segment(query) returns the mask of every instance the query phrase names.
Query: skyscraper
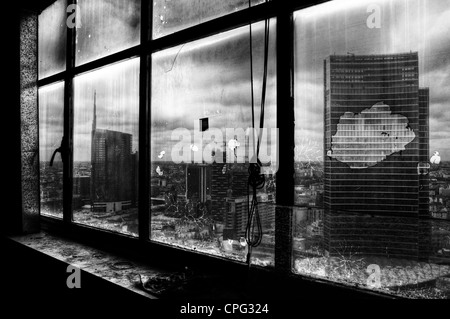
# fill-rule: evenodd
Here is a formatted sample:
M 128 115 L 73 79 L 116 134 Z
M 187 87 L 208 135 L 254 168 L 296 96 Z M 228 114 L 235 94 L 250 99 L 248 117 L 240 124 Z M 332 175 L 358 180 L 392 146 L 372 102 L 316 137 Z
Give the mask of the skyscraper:
M 360 55 L 330 56 L 324 62 L 324 131 L 325 172 L 324 189 L 325 227 L 324 231 L 325 247 L 331 254 L 344 251 L 356 253 L 415 258 L 427 258 L 430 231 L 425 220 L 428 214 L 428 174 L 419 174 L 419 169 L 428 159 L 428 117 L 429 99 L 428 89 L 419 89 L 419 68 L 418 53 L 383 55 Z
M 133 202 L 133 196 L 132 192 L 134 179 L 133 177 L 132 148 L 132 135 L 116 131 L 100 129 L 97 128 L 96 99 L 94 95 L 94 114 L 92 130 L 91 159 L 92 170 L 91 173 L 91 199 L 93 203 L 93 210 L 100 212 L 112 212 L 130 208 Z

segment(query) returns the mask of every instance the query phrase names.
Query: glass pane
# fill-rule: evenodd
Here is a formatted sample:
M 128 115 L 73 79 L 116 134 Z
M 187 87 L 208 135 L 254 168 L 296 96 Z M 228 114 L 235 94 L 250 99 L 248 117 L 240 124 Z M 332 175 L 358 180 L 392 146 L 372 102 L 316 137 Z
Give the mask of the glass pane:
M 77 66 L 120 51 L 138 45 L 140 41 L 140 14 L 141 16 L 140 6 L 141 0 L 79 0 L 78 3 L 81 14 L 81 27 L 76 29 L 76 64 Z
M 157 38 L 219 17 L 241 10 L 248 8 L 250 3 L 253 6 L 265 2 L 265 0 L 153 0 L 153 38 Z
M 334 1 L 295 13 L 295 58 L 296 178 L 295 195 L 297 208 L 294 214 L 294 257 L 293 266 L 295 272 L 418 298 L 437 298 L 450 296 L 448 276 L 450 272 L 450 228 L 448 219 L 450 178 L 450 111 L 447 106 L 449 101 L 450 67 L 448 37 L 450 1 L 412 1 L 366 0 L 360 1 Z M 432 221 L 433 217 L 444 218 Z
M 39 79 L 41 79 L 55 74 L 64 71 L 66 66 L 66 45 L 67 27 L 66 23 L 67 15 L 66 11 L 67 5 L 67 0 L 58 0 L 42 12 L 39 16 L 39 39 L 38 43 L 39 65 Z
M 253 159 L 252 138 L 245 133 L 252 125 L 251 99 L 249 27 L 248 26 L 152 54 L 151 163 L 151 207 L 152 219 L 151 232 L 153 240 L 167 243 L 207 253 L 245 261 L 247 248 L 245 233 L 248 212 L 247 205 L 249 159 Z M 268 52 L 267 91 L 264 126 L 267 130 L 262 137 L 260 157 L 263 163 L 266 182 L 263 188 L 258 191 L 257 196 L 263 234 L 261 244 L 253 251 L 252 262 L 261 265 L 273 265 L 274 246 L 275 192 L 274 174 L 276 170 L 276 91 L 275 20 L 270 25 Z M 264 21 L 253 26 L 253 43 L 255 107 L 255 124 L 258 128 L 261 111 L 261 85 L 263 77 Z
M 91 226 L 136 236 L 138 232 L 138 179 L 139 99 L 139 59 L 133 59 L 78 76 L 74 80 L 74 136 L 73 209 L 74 221 Z
M 53 152 L 60 147 L 64 131 L 64 82 L 56 83 L 39 89 L 39 148 L 40 170 L 40 192 L 41 214 L 44 215 L 63 218 L 63 164 L 59 152 L 54 158 L 53 165 L 50 166 Z

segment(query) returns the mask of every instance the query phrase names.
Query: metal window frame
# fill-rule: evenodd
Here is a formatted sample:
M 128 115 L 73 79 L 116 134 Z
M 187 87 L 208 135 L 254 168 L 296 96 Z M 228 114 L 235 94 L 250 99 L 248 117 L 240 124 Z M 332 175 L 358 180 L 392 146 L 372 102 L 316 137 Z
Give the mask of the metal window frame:
M 145 254 L 166 254 L 177 252 L 176 257 L 185 256 L 196 264 L 215 264 L 219 267 L 228 267 L 233 264 L 239 268 L 245 264 L 222 257 L 214 256 L 150 240 L 150 149 L 151 141 L 150 130 L 151 98 L 150 94 L 151 74 L 151 55 L 156 52 L 185 43 L 217 34 L 271 18 L 277 18 L 276 45 L 277 49 L 277 123 L 284 123 L 279 128 L 279 169 L 276 175 L 277 184 L 276 199 L 277 207 L 275 225 L 275 271 L 287 274 L 292 274 L 292 262 L 291 258 L 292 242 L 291 228 L 292 222 L 292 208 L 294 204 L 294 86 L 294 57 L 294 32 L 293 17 L 294 11 L 320 4 L 331 0 L 302 1 L 298 0 L 273 0 L 190 27 L 156 39 L 151 38 L 153 9 L 152 0 L 141 0 L 141 41 L 138 45 L 79 66 L 75 66 L 75 28 L 67 30 L 66 71 L 38 80 L 38 88 L 64 80 L 64 134 L 69 151 L 66 156 L 63 174 L 63 220 L 41 215 L 42 228 L 100 246 L 111 247 L 118 251 L 140 255 Z M 136 57 L 140 57 L 139 100 L 139 203 L 138 212 L 139 238 L 85 225 L 76 224 L 72 221 L 73 153 L 73 80 L 77 75 L 98 69 L 123 60 Z M 68 0 L 68 5 L 77 3 L 77 0 Z M 262 272 L 268 270 L 259 267 Z

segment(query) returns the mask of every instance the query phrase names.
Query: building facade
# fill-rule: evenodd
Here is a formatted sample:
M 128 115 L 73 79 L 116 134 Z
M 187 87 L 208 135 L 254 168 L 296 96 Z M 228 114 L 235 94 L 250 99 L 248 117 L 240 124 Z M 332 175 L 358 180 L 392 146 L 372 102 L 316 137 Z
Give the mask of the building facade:
M 430 230 L 427 225 L 429 176 L 426 168 L 429 150 L 428 131 L 429 90 L 419 88 L 419 65 L 418 52 L 388 55 L 333 55 L 324 60 L 324 174 L 324 198 L 325 218 L 324 229 L 325 247 L 330 254 L 346 251 L 354 253 L 406 258 L 426 258 L 429 251 Z M 426 169 L 419 170 L 422 165 Z

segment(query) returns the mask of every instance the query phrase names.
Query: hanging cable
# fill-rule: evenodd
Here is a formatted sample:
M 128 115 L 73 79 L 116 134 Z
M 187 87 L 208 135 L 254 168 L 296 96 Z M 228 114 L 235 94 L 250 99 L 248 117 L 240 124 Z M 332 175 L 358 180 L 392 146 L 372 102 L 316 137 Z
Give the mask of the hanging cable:
M 252 249 L 260 245 L 263 234 L 261 220 L 258 209 L 257 190 L 265 187 L 265 176 L 261 172 L 262 165 L 259 159 L 259 154 L 262 135 L 262 129 L 264 128 L 265 106 L 268 66 L 269 35 L 270 31 L 270 22 L 267 18 L 265 21 L 264 36 L 264 64 L 262 89 L 259 132 L 257 141 L 256 154 L 256 162 L 252 161 L 249 166 L 248 173 L 249 171 L 248 185 L 252 190 L 252 199 L 250 202 L 250 195 L 249 191 L 247 192 L 248 216 L 245 234 L 245 238 L 248 246 L 247 261 L 249 268 L 251 264 L 251 259 Z M 254 97 L 253 64 L 253 46 L 252 25 L 250 22 L 250 52 L 251 86 L 252 129 L 255 129 L 255 114 L 254 110 L 255 106 Z M 255 135 L 253 131 L 253 146 L 255 146 Z M 251 7 L 251 0 L 249 0 L 249 7 Z

